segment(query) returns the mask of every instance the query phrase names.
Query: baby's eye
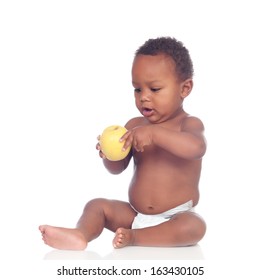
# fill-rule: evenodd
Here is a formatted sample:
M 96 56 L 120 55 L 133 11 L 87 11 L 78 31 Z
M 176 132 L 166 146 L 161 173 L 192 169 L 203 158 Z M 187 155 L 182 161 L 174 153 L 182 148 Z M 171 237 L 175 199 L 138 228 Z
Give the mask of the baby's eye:
M 140 93 L 141 91 L 141 89 L 139 88 L 135 88 L 134 91 L 136 93 Z
M 157 92 L 160 91 L 161 88 L 151 88 L 152 93 L 153 92 Z

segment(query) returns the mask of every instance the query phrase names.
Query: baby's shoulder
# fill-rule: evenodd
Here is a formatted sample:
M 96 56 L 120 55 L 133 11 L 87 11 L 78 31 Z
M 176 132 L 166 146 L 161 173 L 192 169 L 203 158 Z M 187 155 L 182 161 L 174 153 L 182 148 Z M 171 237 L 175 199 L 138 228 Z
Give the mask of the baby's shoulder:
M 147 122 L 144 117 L 135 117 L 131 119 L 126 123 L 125 127 L 128 129 L 131 129 L 137 126 L 145 125 Z
M 204 130 L 204 126 L 202 120 L 197 117 L 189 115 L 188 115 L 182 119 L 181 126 L 181 130 L 197 130 L 202 131 Z

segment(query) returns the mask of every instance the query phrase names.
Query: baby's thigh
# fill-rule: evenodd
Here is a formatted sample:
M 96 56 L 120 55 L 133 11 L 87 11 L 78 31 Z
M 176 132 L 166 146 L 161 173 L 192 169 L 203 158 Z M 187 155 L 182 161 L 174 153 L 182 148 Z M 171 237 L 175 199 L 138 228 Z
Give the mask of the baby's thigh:
M 110 230 L 115 232 L 119 227 L 127 228 L 131 228 L 132 224 L 133 221 L 137 213 L 136 213 L 128 202 L 126 202 L 115 200 L 106 200 L 106 205 L 104 208 L 106 218 L 105 227 Z

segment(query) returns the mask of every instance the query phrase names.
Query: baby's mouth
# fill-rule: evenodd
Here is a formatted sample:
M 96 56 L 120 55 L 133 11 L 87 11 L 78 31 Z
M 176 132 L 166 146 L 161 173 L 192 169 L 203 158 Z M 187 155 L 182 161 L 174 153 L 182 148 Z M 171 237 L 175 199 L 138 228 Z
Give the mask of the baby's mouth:
M 142 109 L 142 114 L 146 117 L 150 117 L 153 113 L 154 112 L 153 109 L 145 107 L 143 108 Z

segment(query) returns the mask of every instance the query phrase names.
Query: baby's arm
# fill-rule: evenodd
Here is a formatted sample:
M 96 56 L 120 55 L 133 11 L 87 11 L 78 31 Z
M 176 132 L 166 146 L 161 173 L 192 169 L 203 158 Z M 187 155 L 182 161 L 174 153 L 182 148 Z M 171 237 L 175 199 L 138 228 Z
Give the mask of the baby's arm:
M 190 160 L 202 158 L 206 151 L 206 141 L 204 135 L 204 126 L 202 122 L 198 118 L 192 117 L 188 117 L 184 119 L 184 120 L 181 126 L 180 132 L 164 128 L 160 126 L 153 130 L 152 138 L 155 145 L 157 145 L 175 155 L 181 158 Z
M 152 144 L 156 145 L 173 154 L 179 157 L 186 159 L 197 159 L 201 158 L 204 154 L 206 150 L 206 142 L 203 134 L 204 130 L 204 127 L 202 123 L 198 118 L 192 117 L 188 117 L 183 120 L 180 131 L 177 131 L 173 129 L 163 127 L 159 124 L 154 124 L 136 127 L 129 131 L 124 135 L 122 140 L 125 140 L 125 147 L 127 148 L 128 145 L 132 145 L 136 150 L 141 152 L 146 148 L 144 147 Z

